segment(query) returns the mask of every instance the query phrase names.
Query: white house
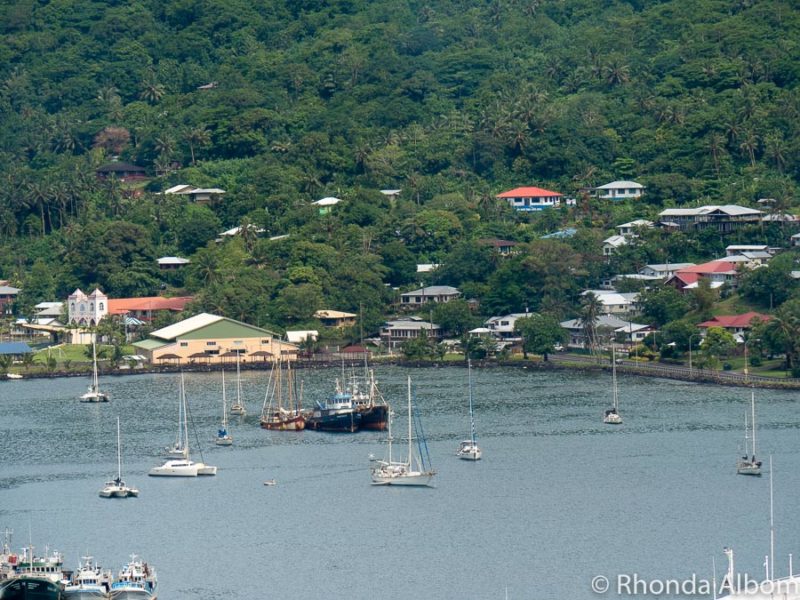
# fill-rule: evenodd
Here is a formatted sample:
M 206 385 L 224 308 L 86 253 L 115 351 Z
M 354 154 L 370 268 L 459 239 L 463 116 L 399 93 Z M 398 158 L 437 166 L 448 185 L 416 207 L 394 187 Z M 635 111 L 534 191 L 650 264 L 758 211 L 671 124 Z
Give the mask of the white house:
M 639 293 L 622 293 L 612 290 L 587 290 L 582 293 L 583 297 L 592 293 L 602 305 L 603 314 L 623 314 L 636 311 Z
M 667 263 L 663 264 L 648 264 L 639 270 L 639 274 L 645 276 L 666 279 L 673 276 L 675 272 L 695 266 L 695 263 Z
M 460 297 L 461 293 L 457 288 L 450 286 L 429 286 L 401 294 L 401 304 L 405 306 L 414 306 L 426 304 L 428 302 L 445 303 Z
M 616 226 L 619 235 L 629 237 L 636 236 L 637 229 L 654 228 L 654 222 L 644 219 L 638 219 L 633 221 Z
M 614 315 L 601 315 L 594 324 L 595 330 L 616 336 L 624 335 L 627 340 L 634 343 L 642 340 L 653 329 L 646 325 L 638 324 L 626 321 Z M 568 331 L 569 335 L 568 345 L 572 347 L 585 347 L 587 343 L 586 329 L 585 325 L 581 319 L 571 319 L 560 323 L 560 326 Z
M 628 238 L 623 235 L 615 235 L 603 240 L 603 256 L 610 256 L 617 250 L 621 247 L 628 244 Z
M 552 191 L 537 187 L 530 186 L 528 187 L 520 187 L 498 194 L 496 198 L 503 199 L 509 202 L 510 206 L 516 210 L 525 212 L 540 211 L 549 208 L 561 206 L 562 193 Z
M 708 205 L 694 208 L 672 208 L 662 211 L 659 215 L 662 222 L 673 223 L 682 230 L 707 228 L 712 227 L 721 232 L 727 232 L 749 223 L 760 222 L 763 212 L 759 210 L 737 205 Z
M 770 249 L 768 245 L 764 244 L 765 245 L 730 245 L 726 247 L 726 255 L 728 257 L 749 252 L 764 252 L 769 253 Z
M 172 187 L 164 191 L 163 194 L 187 195 L 191 201 L 202 203 L 207 203 L 220 196 L 224 195 L 227 191 L 217 188 L 200 188 L 193 186 L 184 184 L 180 184 Z
M 440 341 L 442 337 L 442 332 L 440 326 L 431 322 L 427 322 L 415 317 L 409 317 L 386 322 L 380 330 L 380 335 L 381 341 L 388 349 L 396 349 L 407 341 L 425 335 L 435 341 Z
M 645 188 L 646 187 L 634 181 L 621 180 L 611 182 L 602 186 L 595 188 L 596 196 L 601 199 L 618 200 L 641 198 Z
M 491 331 L 494 336 L 502 340 L 512 341 L 521 339 L 515 330 L 515 326 L 518 319 L 530 317 L 531 313 L 513 313 L 503 316 L 493 316 L 484 323 L 487 329 Z

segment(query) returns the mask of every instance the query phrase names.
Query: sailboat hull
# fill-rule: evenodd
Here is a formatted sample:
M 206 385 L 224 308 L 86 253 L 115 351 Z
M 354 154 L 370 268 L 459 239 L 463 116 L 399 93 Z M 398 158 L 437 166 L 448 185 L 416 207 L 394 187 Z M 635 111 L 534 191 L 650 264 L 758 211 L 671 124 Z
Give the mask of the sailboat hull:
M 750 461 L 739 461 L 737 464 L 737 474 L 744 475 L 757 476 L 761 476 L 761 462 L 754 463 Z
M 79 400 L 80 402 L 89 403 L 96 403 L 109 402 L 109 398 L 108 394 L 101 392 L 88 392 L 81 396 Z
M 287 431 L 300 431 L 305 429 L 306 425 L 305 417 L 301 415 L 292 416 L 274 415 L 273 416 L 260 419 L 260 424 L 262 428 L 270 430 Z
M 406 473 L 395 475 L 388 475 L 373 473 L 372 480 L 372 485 L 415 487 L 430 487 L 434 473 L 430 472 L 406 472 Z

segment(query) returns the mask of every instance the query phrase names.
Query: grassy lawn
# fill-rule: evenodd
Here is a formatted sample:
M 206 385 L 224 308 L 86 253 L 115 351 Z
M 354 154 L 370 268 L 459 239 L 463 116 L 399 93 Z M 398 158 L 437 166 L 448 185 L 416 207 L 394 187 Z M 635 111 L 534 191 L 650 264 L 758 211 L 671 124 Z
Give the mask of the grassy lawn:
M 38 363 L 45 364 L 49 355 L 55 358 L 59 366 L 64 365 L 68 360 L 71 365 L 86 364 L 91 364 L 91 350 L 89 346 L 77 344 L 62 344 L 43 349 L 37 352 L 34 357 L 34 363 Z M 97 345 L 98 362 L 105 362 L 106 358 L 112 351 L 112 345 Z M 133 346 L 123 346 L 122 351 L 124 355 L 135 354 Z
M 716 303 L 712 311 L 714 316 L 725 315 L 742 314 L 751 311 L 762 313 L 768 312 L 763 308 L 749 303 L 737 294 L 735 294 L 727 298 Z

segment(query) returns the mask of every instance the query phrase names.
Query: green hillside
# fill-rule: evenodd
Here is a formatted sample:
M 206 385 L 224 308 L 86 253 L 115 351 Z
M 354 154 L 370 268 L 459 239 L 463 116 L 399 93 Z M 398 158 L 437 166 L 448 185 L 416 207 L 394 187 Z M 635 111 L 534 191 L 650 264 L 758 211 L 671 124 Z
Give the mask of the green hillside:
M 417 262 L 444 263 L 433 281 L 460 286 L 467 297 L 479 300 L 482 315 L 505 310 L 544 310 L 562 316 L 574 313 L 581 289 L 597 286 L 603 277 L 653 261 L 708 260 L 732 241 L 786 245 L 789 231 L 773 223 L 729 237 L 652 234 L 653 239 L 606 262 L 600 244 L 620 219 L 652 217 L 666 204 L 735 203 L 754 206 L 759 198 L 775 198 L 775 211 L 795 211 L 800 163 L 800 15 L 791 2 L 776 0 L 655 0 L 336 1 L 182 0 L 121 2 L 4 0 L 0 7 L 0 276 L 25 289 L 19 307 L 63 297 L 75 287 L 101 286 L 111 297 L 183 290 L 197 296 L 196 308 L 216 311 L 263 326 L 280 327 L 309 323 L 315 308 L 363 311 L 369 325 L 378 324 L 401 287 L 418 283 Z M 493 196 L 519 185 L 537 185 L 579 198 L 578 208 L 520 216 Z M 581 197 L 580 189 L 631 177 L 648 186 L 644 201 L 613 206 Z M 95 169 L 114 158 L 145 168 L 149 179 L 136 187 L 95 178 Z M 156 193 L 180 183 L 225 189 L 224 198 L 207 206 Z M 495 236 L 523 243 L 516 258 L 502 261 L 475 240 Z M 191 258 L 187 272 L 164 275 L 154 261 L 165 254 Z M 541 241 L 540 235 L 570 225 L 580 230 L 571 241 Z M 309 203 L 328 195 L 344 201 L 324 216 Z M 213 242 L 221 231 L 238 226 L 246 233 L 222 244 Z M 379 193 L 380 189 L 402 189 L 396 202 Z

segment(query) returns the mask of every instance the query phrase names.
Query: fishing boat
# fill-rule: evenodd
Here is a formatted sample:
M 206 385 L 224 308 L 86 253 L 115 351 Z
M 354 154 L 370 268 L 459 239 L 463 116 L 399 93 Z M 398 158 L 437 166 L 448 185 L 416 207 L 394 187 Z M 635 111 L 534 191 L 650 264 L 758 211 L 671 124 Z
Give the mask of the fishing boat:
M 751 416 L 749 427 L 748 422 L 747 412 L 745 412 L 745 428 L 744 455 L 737 460 L 737 474 L 756 476 L 761 476 L 761 470 L 762 462 L 757 460 L 756 455 L 756 429 L 754 392 L 751 391 Z M 751 442 L 750 446 L 747 442 Z
M 277 359 L 273 365 L 268 383 L 260 420 L 261 427 L 269 430 L 290 431 L 297 431 L 305 429 L 306 420 L 302 408 L 302 392 L 298 395 L 296 381 L 292 374 L 290 361 L 286 360 L 286 369 L 282 369 L 282 359 Z
M 54 552 L 43 557 L 35 557 L 33 545 L 24 548 L 21 556 L 11 555 L 6 559 L 11 564 L 11 569 L 5 580 L 0 580 L 0 600 L 65 600 L 65 577 L 63 569 L 63 558 L 60 553 Z
M 80 397 L 80 401 L 86 403 L 109 402 L 109 395 L 105 392 L 101 391 L 99 385 L 98 368 L 95 342 L 92 343 L 93 365 L 93 369 L 92 380 L 88 388 L 87 392 Z
M 120 420 L 117 416 L 117 447 L 118 469 L 117 477 L 114 480 L 106 482 L 104 487 L 99 493 L 100 496 L 105 498 L 116 497 L 120 498 L 133 497 L 137 497 L 139 493 L 137 488 L 128 485 L 121 479 L 121 453 L 120 430 Z
M 361 416 L 359 429 L 383 431 L 387 428 L 389 408 L 388 404 L 383 397 L 376 383 L 373 371 L 368 369 L 365 363 L 365 372 L 363 376 L 352 375 L 348 382 L 347 391 L 351 394 L 356 410 Z
M 93 557 L 89 556 L 84 556 L 77 570 L 65 587 L 64 595 L 67 600 L 93 600 L 108 599 L 113 577 L 112 572 L 108 570 L 104 570 L 95 563 L 92 563 Z
M 468 360 L 468 376 L 470 427 L 470 439 L 462 441 L 457 451 L 457 456 L 464 460 L 476 461 L 481 459 L 482 455 L 482 451 L 476 442 L 474 417 L 473 412 L 473 393 L 471 373 L 471 361 Z
M 240 364 L 240 356 L 237 351 L 236 368 L 237 366 L 236 375 L 237 373 L 236 382 L 236 401 L 231 406 L 230 413 L 234 415 L 242 416 L 246 415 L 246 409 L 242 401 L 241 396 Z
M 617 425 L 622 424 L 622 418 L 619 413 L 617 380 L 616 371 L 616 364 L 615 349 L 612 345 L 612 407 L 606 410 L 604 414 L 603 423 L 608 424 Z
M 196 477 L 199 475 L 216 475 L 217 467 L 208 465 L 203 462 L 195 462 L 190 459 L 189 449 L 188 422 L 188 410 L 186 400 L 184 378 L 181 372 L 180 383 L 179 401 L 183 407 L 180 411 L 183 417 L 181 430 L 178 432 L 181 439 L 180 443 L 184 453 L 183 458 L 172 459 L 168 460 L 162 465 L 152 468 L 147 475 L 154 476 L 181 477 Z
M 123 567 L 111 587 L 110 596 L 112 600 L 157 600 L 157 576 L 154 568 L 138 559 L 136 555 L 132 555 L 129 563 Z
M 392 454 L 391 412 L 389 416 L 388 431 L 388 458 L 378 462 L 371 470 L 372 485 L 421 486 L 430 486 L 436 472 L 430 468 L 430 461 L 420 421 L 413 416 L 412 407 L 411 378 L 409 376 L 408 381 L 408 453 L 405 461 L 394 461 Z M 416 448 L 412 428 L 419 431 Z M 426 461 L 423 457 L 427 457 Z
M 306 428 L 323 431 L 334 432 L 354 432 L 358 430 L 363 416 L 357 410 L 352 395 L 341 386 L 339 378 L 336 382 L 336 389 L 335 393 L 322 401 L 316 401 L 316 406 L 306 421 Z
M 217 432 L 217 435 L 214 440 L 216 445 L 225 446 L 229 446 L 233 444 L 233 437 L 229 434 L 228 429 L 227 410 L 226 399 L 225 380 L 224 369 L 222 372 L 222 420 Z

